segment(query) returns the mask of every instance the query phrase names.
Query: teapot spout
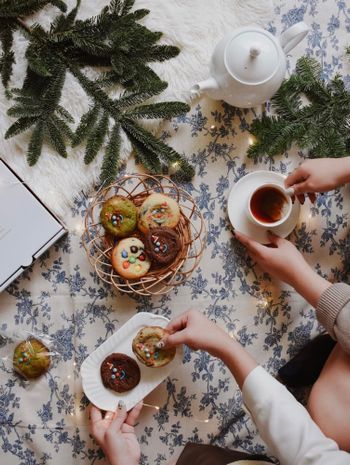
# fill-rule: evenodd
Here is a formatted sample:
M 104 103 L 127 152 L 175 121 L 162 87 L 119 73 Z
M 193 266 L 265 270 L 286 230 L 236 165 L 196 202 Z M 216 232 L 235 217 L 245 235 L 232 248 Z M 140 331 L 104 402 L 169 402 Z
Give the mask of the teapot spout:
M 197 97 L 203 93 L 207 93 L 209 95 L 213 94 L 211 93 L 216 93 L 220 88 L 219 84 L 218 83 L 213 77 L 209 77 L 209 78 L 192 86 L 190 90 L 191 92 L 191 96 L 193 97 Z

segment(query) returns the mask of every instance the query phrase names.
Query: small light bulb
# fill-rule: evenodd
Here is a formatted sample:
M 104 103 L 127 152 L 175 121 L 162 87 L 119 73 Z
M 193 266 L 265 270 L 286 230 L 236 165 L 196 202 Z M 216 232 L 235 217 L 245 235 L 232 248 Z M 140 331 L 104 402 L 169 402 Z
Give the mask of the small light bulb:
M 216 126 L 216 125 L 212 125 L 211 124 L 210 129 L 214 131 L 214 129 L 215 131 L 217 127 Z
M 78 235 L 82 235 L 83 234 L 85 227 L 84 229 L 84 224 L 80 223 L 78 224 L 77 224 L 75 228 L 74 229 L 74 230 Z
M 248 143 L 249 145 L 253 145 L 255 141 L 254 137 L 253 136 L 249 136 L 248 139 Z
M 180 162 L 178 161 L 176 161 L 172 163 L 171 164 L 169 168 L 169 173 L 170 175 L 175 174 L 178 170 L 180 166 Z

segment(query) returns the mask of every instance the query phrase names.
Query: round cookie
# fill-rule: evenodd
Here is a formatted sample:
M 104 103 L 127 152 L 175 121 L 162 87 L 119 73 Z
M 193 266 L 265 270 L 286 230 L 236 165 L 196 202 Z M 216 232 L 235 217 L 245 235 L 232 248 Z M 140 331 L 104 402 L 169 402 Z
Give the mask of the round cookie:
M 181 241 L 178 234 L 173 230 L 167 227 L 160 228 L 155 228 L 150 230 L 146 235 L 144 240 L 145 244 L 145 248 L 148 256 L 155 265 L 164 266 L 174 261 L 181 248 Z
M 175 347 L 167 349 L 157 349 L 157 344 L 167 333 L 164 328 L 157 326 L 149 326 L 141 329 L 133 340 L 132 347 L 134 353 L 140 362 L 149 367 L 161 367 L 171 362 L 175 356 L 176 352 L 176 348 Z
M 140 380 L 140 370 L 138 365 L 135 360 L 125 354 L 119 353 L 113 353 L 104 359 L 101 365 L 100 370 L 102 381 L 105 387 L 119 393 L 125 392 L 130 390 L 137 386 Z
M 164 227 L 174 228 L 178 224 L 180 217 L 180 209 L 178 203 L 172 198 L 160 193 L 155 193 L 148 196 L 141 206 L 139 210 L 138 223 L 138 227 L 145 235 L 151 228 Z
M 137 209 L 132 201 L 124 197 L 118 196 L 113 196 L 104 203 L 100 215 L 100 221 L 106 231 L 110 234 L 116 237 L 125 237 L 134 231 L 137 221 Z
M 143 242 L 139 239 L 135 237 L 129 237 L 131 238 L 122 239 L 114 248 L 112 252 L 112 265 L 119 275 L 120 275 L 127 279 L 136 279 L 145 275 L 148 271 L 151 265 L 150 261 L 145 253 L 145 248 Z
M 49 350 L 42 342 L 35 338 L 31 338 L 18 344 L 14 350 L 13 361 L 13 366 L 16 371 L 24 377 L 28 379 L 33 379 L 37 378 L 43 374 L 49 369 L 51 361 Z

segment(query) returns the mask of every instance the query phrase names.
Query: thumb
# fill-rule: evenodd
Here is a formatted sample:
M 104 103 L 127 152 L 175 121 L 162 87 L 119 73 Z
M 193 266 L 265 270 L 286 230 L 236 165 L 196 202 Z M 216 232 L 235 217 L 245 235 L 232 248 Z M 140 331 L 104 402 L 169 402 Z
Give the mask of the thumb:
M 127 413 L 125 404 L 121 399 L 118 403 L 117 409 L 114 415 L 113 421 L 111 423 L 110 427 L 117 432 L 120 432 L 120 430 L 123 424 L 127 417 Z
M 275 234 L 271 231 L 269 231 L 267 232 L 268 236 L 268 240 L 269 239 L 271 244 L 277 247 L 281 246 L 283 244 L 284 240 L 284 239 L 279 236 Z

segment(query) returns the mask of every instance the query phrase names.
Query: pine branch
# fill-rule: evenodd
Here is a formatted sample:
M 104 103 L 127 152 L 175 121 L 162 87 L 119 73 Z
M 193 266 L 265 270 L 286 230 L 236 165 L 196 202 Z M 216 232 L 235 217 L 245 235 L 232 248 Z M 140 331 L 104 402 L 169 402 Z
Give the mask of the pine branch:
M 154 96 L 159 94 L 167 88 L 167 83 L 163 81 L 155 82 L 154 85 L 145 90 L 140 92 L 130 93 L 126 93 L 120 97 L 116 103 L 116 107 L 118 110 L 122 110 L 128 107 L 136 105 L 145 101 Z
M 14 58 L 12 50 L 12 29 L 19 28 L 29 41 L 25 56 L 29 62 L 22 89 L 13 89 L 15 104 L 9 109 L 8 114 L 19 119 L 7 130 L 6 137 L 11 137 L 34 126 L 28 149 L 28 164 L 34 165 L 40 156 L 43 144 L 47 139 L 60 156 L 67 158 L 66 143 L 69 138 L 75 146 L 88 139 L 84 161 L 90 164 L 102 147 L 108 134 L 109 121 L 114 120 L 113 127 L 109 137 L 102 165 L 101 180 L 113 180 L 117 172 L 122 128 L 131 141 L 137 156 L 150 171 L 159 173 L 164 165 L 175 163 L 180 167 L 179 175 L 188 180 L 193 174 L 193 169 L 184 158 L 173 149 L 139 126 L 133 120 L 143 118 L 170 118 L 188 111 L 190 107 L 180 102 L 164 102 L 157 104 L 143 104 L 150 98 L 162 92 L 167 86 L 149 66 L 148 62 L 168 60 L 180 53 L 177 47 L 157 44 L 163 33 L 150 30 L 137 22 L 150 12 L 145 9 L 133 10 L 134 0 L 113 0 L 96 17 L 83 20 L 76 19 L 80 2 L 68 13 L 58 14 L 48 31 L 38 24 L 30 27 L 25 23 L 25 17 L 50 3 L 65 12 L 66 6 L 62 0 L 0 0 L 0 26 L 4 21 L 12 28 L 0 29 L 0 39 L 3 51 L 0 61 L 2 83 L 7 86 L 11 75 Z M 73 123 L 73 117 L 60 103 L 67 69 L 75 77 L 92 101 L 91 109 L 82 117 L 74 135 L 68 123 Z M 89 79 L 80 69 L 86 66 L 102 66 L 108 69 L 97 81 Z M 106 91 L 106 87 L 120 83 L 127 91 L 118 99 L 112 99 Z
M 26 131 L 27 130 L 36 123 L 37 119 L 36 117 L 22 117 L 17 120 L 14 124 L 12 124 L 5 134 L 5 139 L 8 139 L 21 133 Z
M 12 73 L 13 65 L 15 62 L 14 52 L 12 51 L 13 41 L 13 33 L 16 27 L 16 23 L 11 19 L 5 21 L 0 19 L 0 40 L 3 52 L 0 58 L 0 65 L 1 79 L 3 86 L 7 89 Z
M 186 104 L 181 102 L 163 102 L 159 103 L 140 106 L 124 113 L 130 118 L 133 119 L 145 118 L 149 119 L 166 118 L 170 118 L 182 115 L 190 111 L 190 107 Z
M 340 157 L 348 155 L 350 151 L 348 140 L 350 113 L 350 94 L 339 76 L 335 76 L 330 82 L 326 83 L 323 79 L 320 65 L 312 58 L 302 57 L 297 63 L 295 74 L 284 82 L 272 100 L 273 107 L 277 116 L 263 115 L 261 119 L 254 119 L 250 129 L 251 133 L 256 137 L 256 142 L 248 148 L 248 156 L 257 159 L 265 155 L 273 157 L 289 149 L 294 142 L 301 148 L 308 150 L 311 157 L 322 157 L 329 156 Z M 306 97 L 308 103 L 302 104 L 302 97 Z
M 121 124 L 124 130 L 131 139 L 133 138 L 145 147 L 148 151 L 152 153 L 161 160 L 168 166 L 175 163 L 177 164 L 179 169 L 177 173 L 178 178 L 188 181 L 194 176 L 194 168 L 188 163 L 186 159 L 173 149 L 144 129 L 139 126 L 133 121 L 125 117 L 121 120 Z
M 79 145 L 88 137 L 96 123 L 99 114 L 100 108 L 98 105 L 94 105 L 89 111 L 82 116 L 80 123 L 77 128 L 72 141 L 72 146 L 75 147 Z
M 161 163 L 157 155 L 150 151 L 145 148 L 139 141 L 129 134 L 129 138 L 135 151 L 137 160 L 142 163 L 145 168 L 154 174 L 159 174 L 162 172 L 162 168 Z
M 102 165 L 100 179 L 101 183 L 109 184 L 115 181 L 118 170 L 118 166 L 120 154 L 121 143 L 120 128 L 120 124 L 116 123 L 112 131 L 109 142 L 107 146 Z
M 101 148 L 103 144 L 108 128 L 109 117 L 108 113 L 104 113 L 101 118 L 95 129 L 90 134 L 88 138 L 87 143 L 86 151 L 84 160 L 85 164 L 91 163 L 95 158 L 98 152 Z
M 61 131 L 58 125 L 57 127 L 55 120 L 54 122 L 50 117 L 46 123 L 49 138 L 52 146 L 59 155 L 64 158 L 67 158 L 66 143 L 65 145 L 64 137 L 61 132 Z
M 44 139 L 44 125 L 43 121 L 39 121 L 34 130 L 32 134 L 28 149 L 27 159 L 29 166 L 34 166 L 40 157 Z
M 52 5 L 56 6 L 62 11 L 66 11 L 66 5 L 63 1 L 59 0 L 2 0 L 0 4 L 0 18 L 4 17 L 11 18 L 21 17 L 31 15 L 41 9 L 45 6 L 51 3 Z

